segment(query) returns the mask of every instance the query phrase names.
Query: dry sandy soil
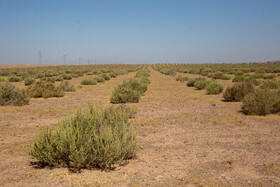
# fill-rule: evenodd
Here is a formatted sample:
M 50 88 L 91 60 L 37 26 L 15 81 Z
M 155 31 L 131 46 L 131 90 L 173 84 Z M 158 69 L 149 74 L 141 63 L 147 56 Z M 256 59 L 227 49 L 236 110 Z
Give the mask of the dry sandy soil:
M 35 160 L 28 155 L 29 147 L 42 126 L 54 126 L 66 115 L 73 113 L 79 108 L 85 108 L 88 102 L 92 102 L 97 105 L 110 105 L 109 101 L 113 88 L 123 80 L 133 77 L 135 73 L 120 76 L 104 83 L 81 88 L 77 88 L 77 92 L 66 94 L 64 98 L 42 99 L 32 99 L 29 105 L 21 107 L 9 106 L 0 108 L 0 173 L 0 186 L 280 186 L 280 116 L 276 114 L 263 117 L 255 116 L 246 116 L 240 113 L 240 103 L 230 103 L 222 101 L 222 95 L 205 96 L 205 91 L 200 91 L 188 87 L 183 83 L 175 81 L 175 77 L 166 76 L 152 70 L 148 90 L 137 104 L 128 104 L 139 112 L 132 121 L 138 134 L 138 143 L 140 148 L 136 157 L 123 166 L 118 166 L 114 171 L 84 170 L 79 173 L 72 173 L 66 168 L 39 168 L 32 164 Z M 70 81 L 77 86 L 81 78 Z

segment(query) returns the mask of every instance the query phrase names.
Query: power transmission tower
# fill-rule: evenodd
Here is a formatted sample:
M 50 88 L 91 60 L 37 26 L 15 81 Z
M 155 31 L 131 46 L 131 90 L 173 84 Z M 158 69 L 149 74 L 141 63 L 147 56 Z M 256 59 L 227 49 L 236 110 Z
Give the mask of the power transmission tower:
M 38 54 L 39 56 L 39 64 L 42 65 L 42 54 L 40 49 Z

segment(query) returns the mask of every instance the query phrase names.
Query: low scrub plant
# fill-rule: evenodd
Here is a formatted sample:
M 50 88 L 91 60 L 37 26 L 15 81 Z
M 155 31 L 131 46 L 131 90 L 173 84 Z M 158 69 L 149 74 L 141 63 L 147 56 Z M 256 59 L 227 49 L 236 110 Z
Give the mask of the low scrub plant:
M 205 78 L 200 77 L 198 78 L 192 78 L 188 79 L 188 81 L 186 85 L 189 87 L 194 87 L 194 84 L 198 81 L 205 80 Z
M 72 78 L 73 77 L 69 74 L 63 74 L 62 77 L 64 80 L 71 80 Z
M 266 115 L 268 114 L 280 112 L 280 90 L 274 89 L 259 89 L 254 92 L 254 93 L 246 95 L 243 99 L 241 108 L 243 113 L 249 115 Z
M 243 82 L 247 79 L 243 76 L 235 76 L 232 80 L 232 82 Z
M 91 77 L 89 78 L 83 79 L 80 83 L 83 85 L 96 85 L 97 84 L 97 80 L 95 78 Z
M 221 72 L 217 72 L 213 74 L 212 73 L 212 78 L 215 79 L 221 79 L 221 78 L 224 74 Z
M 275 79 L 276 77 L 276 75 L 272 74 L 270 75 L 268 75 L 264 76 L 264 79 Z
M 28 87 L 27 92 L 30 97 L 37 98 L 41 97 L 45 98 L 54 97 L 63 97 L 65 94 L 62 88 L 55 86 L 54 83 L 49 82 L 45 81 L 38 81 Z
M 62 88 L 63 91 L 68 92 L 75 92 L 76 91 L 75 86 L 70 84 L 69 81 L 64 81 L 60 83 L 59 87 Z
M 98 75 L 93 78 L 99 83 L 104 82 L 105 82 L 105 80 L 102 76 Z
M 252 75 L 252 78 L 259 79 L 264 78 L 265 75 L 262 73 L 256 73 Z
M 265 89 L 276 89 L 280 88 L 280 81 L 278 80 L 268 80 L 264 82 L 260 87 L 260 88 Z
M 176 81 L 184 82 L 188 80 L 188 77 L 186 76 L 178 75 L 176 79 Z
M 220 79 L 225 80 L 230 80 L 232 78 L 230 76 L 226 75 L 222 75 Z
M 110 80 L 110 76 L 109 75 L 104 73 L 104 74 L 99 75 L 104 78 L 106 80 Z
M 1 82 L 0 85 L 0 106 L 13 105 L 19 106 L 26 105 L 29 103 L 30 99 L 26 93 L 27 92 L 23 89 L 16 88 L 15 86 L 8 82 Z
M 255 90 L 255 84 L 251 81 L 247 81 L 249 82 L 237 83 L 232 86 L 233 87 L 228 87 L 223 94 L 223 99 L 224 97 L 225 101 L 233 101 L 233 102 L 237 101 L 241 101 L 246 95 L 254 92 Z
M 9 76 L 8 79 L 9 82 L 21 82 L 22 80 L 22 78 L 18 76 L 12 75 L 14 76 Z
M 211 82 L 210 83 L 206 85 L 205 90 L 206 90 L 206 94 L 210 95 L 214 94 L 218 94 L 222 92 L 223 90 L 223 85 L 219 83 L 213 81 Z
M 31 77 L 29 77 L 25 79 L 24 82 L 25 86 L 28 86 L 34 83 L 35 82 L 35 78 Z
M 110 102 L 114 104 L 125 103 L 135 103 L 139 102 L 141 95 L 141 94 L 138 90 L 134 90 L 126 86 L 122 85 L 118 85 L 113 91 L 112 96 Z
M 98 109 L 91 105 L 90 104 L 88 110 L 84 112 L 79 110 L 75 115 L 65 118 L 56 128 L 52 129 L 47 128 L 43 129 L 35 140 L 30 151 L 30 155 L 39 161 L 52 166 L 60 166 L 67 167 L 74 170 L 98 168 L 105 169 L 112 169 L 115 164 L 121 164 L 126 160 L 134 157 L 137 149 L 136 140 L 136 135 L 129 122 L 130 114 L 126 107 L 122 106 L 106 108 L 107 109 Z
M 196 82 L 195 81 L 194 87 L 199 90 L 206 89 L 204 88 L 208 85 L 207 84 L 211 83 L 211 81 L 201 80 Z
M 0 77 L 0 82 L 5 82 L 7 80 L 5 79 Z

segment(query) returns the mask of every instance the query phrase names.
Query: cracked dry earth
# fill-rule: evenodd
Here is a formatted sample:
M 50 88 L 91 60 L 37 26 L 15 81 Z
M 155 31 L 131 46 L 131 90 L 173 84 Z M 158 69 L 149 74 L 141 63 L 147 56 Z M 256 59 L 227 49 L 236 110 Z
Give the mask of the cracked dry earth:
M 148 90 L 138 103 L 128 105 L 138 110 L 137 116 L 131 120 L 137 131 L 138 143 L 140 147 L 136 157 L 123 166 L 118 166 L 114 171 L 108 172 L 97 170 L 84 170 L 80 173 L 72 173 L 65 168 L 49 168 L 37 169 L 30 164 L 33 160 L 28 154 L 28 147 L 38 132 L 41 126 L 46 125 L 53 126 L 64 116 L 73 112 L 78 108 L 84 108 L 89 101 L 97 104 L 108 105 L 113 88 L 123 80 L 134 76 L 135 73 L 120 76 L 104 83 L 93 86 L 87 86 L 77 90 L 77 92 L 67 94 L 65 98 L 55 99 L 35 99 L 31 101 L 30 105 L 22 107 L 0 107 L 1 126 L 0 139 L 0 155 L 1 159 L 0 168 L 1 173 L 0 180 L 0 186 L 280 186 L 280 116 L 276 114 L 263 117 L 255 116 L 246 116 L 240 113 L 240 103 L 227 103 L 222 101 L 222 95 L 205 95 L 205 91 L 200 91 L 188 87 L 183 83 L 175 81 L 175 77 L 167 76 L 151 70 L 150 83 Z M 74 79 L 73 83 L 78 85 L 79 79 Z

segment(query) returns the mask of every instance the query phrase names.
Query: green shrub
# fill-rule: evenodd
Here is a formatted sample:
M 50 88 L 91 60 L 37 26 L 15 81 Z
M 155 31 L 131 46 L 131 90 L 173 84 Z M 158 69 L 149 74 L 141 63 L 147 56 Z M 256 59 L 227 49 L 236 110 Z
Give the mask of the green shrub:
M 104 78 L 106 80 L 110 80 L 110 76 L 106 74 L 101 74 L 100 76 Z
M 63 81 L 64 80 L 62 76 L 57 76 L 53 78 L 55 79 L 53 80 L 58 81 Z
M 264 78 L 264 74 L 262 73 L 256 73 L 252 75 L 252 79 L 253 78 L 257 79 Z
M 205 78 L 198 77 L 200 78 L 192 78 L 188 79 L 188 81 L 186 85 L 189 87 L 193 87 L 195 83 L 196 82 L 198 81 L 205 80 Z
M 75 88 L 74 85 L 70 85 L 68 81 L 64 81 L 60 83 L 59 87 L 63 89 L 63 91 L 68 92 L 73 92 L 77 90 Z
M 120 84 L 122 85 L 118 85 L 113 91 L 112 96 L 110 101 L 114 104 L 123 103 L 135 103 L 139 102 L 141 95 L 141 94 L 138 90 L 134 90 L 130 88 L 126 85 Z
M 280 111 L 280 92 L 279 90 L 271 89 L 259 89 L 254 92 L 254 93 L 246 95 L 244 99 L 243 100 L 241 108 L 243 113 L 249 115 L 266 115 L 272 113 L 276 113 Z
M 0 104 L 1 106 L 12 105 L 20 106 L 28 104 L 30 99 L 29 98 L 26 93 L 24 89 L 20 89 L 15 87 L 15 86 L 8 82 L 1 82 L 0 85 Z
M 235 74 L 234 72 L 235 76 L 240 76 L 244 75 L 244 71 L 238 70 L 240 71 L 236 71 Z
M 83 85 L 96 85 L 97 83 L 96 79 L 95 79 L 92 77 L 84 79 L 81 81 L 82 86 Z
M 5 82 L 6 80 L 5 79 L 0 77 L 0 82 Z
M 243 82 L 247 79 L 243 76 L 235 76 L 232 80 L 232 82 Z
M 276 77 L 276 75 L 272 74 L 273 75 L 268 75 L 264 76 L 264 79 L 275 79 Z
M 237 83 L 232 86 L 233 87 L 228 87 L 223 94 L 223 99 L 224 97 L 225 101 L 241 101 L 246 95 L 254 92 L 255 90 L 255 84 L 251 81 L 247 81 L 249 82 Z
M 222 92 L 223 90 L 223 85 L 219 83 L 215 82 L 210 82 L 212 83 L 207 84 L 205 88 L 206 92 L 206 94 L 210 95 L 211 94 L 218 94 Z
M 117 77 L 117 73 L 115 72 L 111 72 L 110 71 L 109 76 L 113 78 Z
M 62 76 L 64 80 L 71 80 L 72 78 L 73 77 L 69 74 L 63 74 Z
M 178 75 L 176 79 L 176 81 L 178 81 L 183 82 L 188 80 L 188 77 L 185 76 L 184 78 L 182 75 Z
M 53 166 L 62 166 L 71 168 L 76 170 L 97 168 L 106 169 L 112 169 L 113 164 L 121 164 L 126 160 L 134 157 L 137 149 L 136 142 L 136 136 L 128 120 L 131 114 L 128 111 L 125 106 L 112 107 L 105 109 L 98 109 L 90 105 L 88 111 L 85 112 L 79 111 L 73 116 L 66 118 L 54 129 L 43 129 L 32 145 L 30 152 L 31 156 L 44 163 Z
M 230 76 L 226 75 L 222 75 L 220 79 L 225 80 L 230 80 L 232 78 Z
M 105 82 L 105 80 L 102 76 L 98 75 L 99 76 L 95 76 L 94 78 L 98 83 Z
M 260 87 L 260 88 L 264 89 L 268 89 L 266 88 L 271 89 L 276 89 L 280 88 L 280 81 L 274 80 L 268 80 L 264 82 Z
M 130 81 L 125 81 L 123 84 L 124 87 L 127 87 L 133 90 L 137 90 L 138 91 L 142 94 L 147 91 L 148 83 L 144 81 L 147 79 L 134 78 L 132 79 L 128 80 Z
M 8 79 L 9 82 L 21 82 L 22 80 L 22 78 L 14 75 L 13 76 L 9 76 Z
M 196 89 L 201 90 L 205 88 L 207 84 L 208 84 L 212 81 L 200 80 L 202 81 L 196 81 L 194 85 L 194 86 Z
M 248 78 L 244 81 L 247 82 L 252 82 L 256 85 L 254 86 L 258 86 L 262 83 L 261 80 L 258 80 L 251 77 Z
M 220 78 L 224 75 L 223 74 L 222 72 L 218 72 L 213 74 L 212 73 L 212 78 L 215 79 L 222 79 Z
M 28 87 L 27 92 L 30 97 L 37 98 L 41 97 L 45 98 L 54 97 L 63 97 L 65 95 L 63 89 L 59 87 L 56 87 L 53 83 L 45 81 L 38 81 L 40 82 L 36 82 Z
M 29 77 L 25 79 L 24 82 L 25 86 L 27 86 L 32 84 L 36 81 L 35 80 L 33 77 Z

